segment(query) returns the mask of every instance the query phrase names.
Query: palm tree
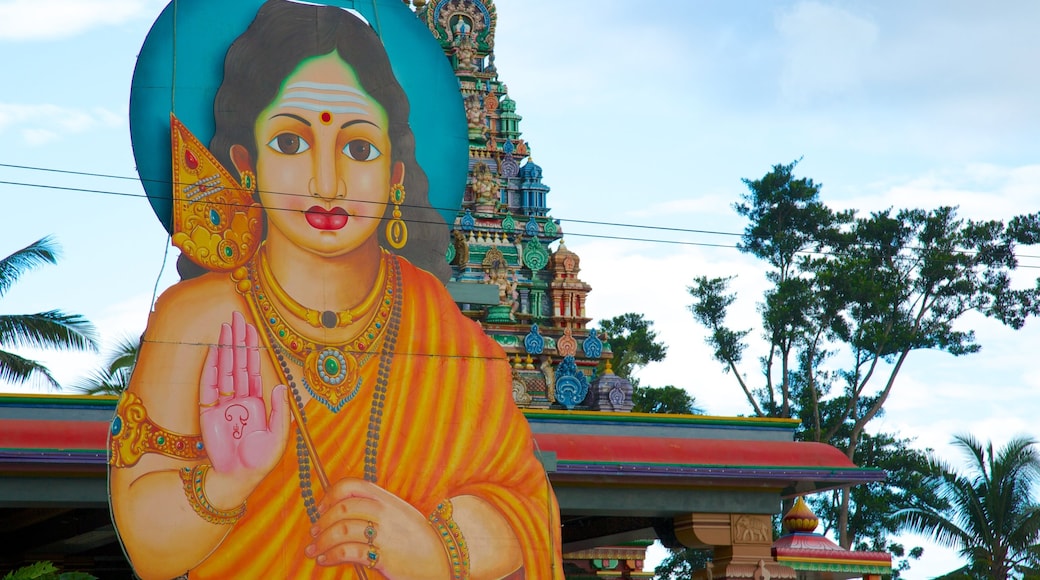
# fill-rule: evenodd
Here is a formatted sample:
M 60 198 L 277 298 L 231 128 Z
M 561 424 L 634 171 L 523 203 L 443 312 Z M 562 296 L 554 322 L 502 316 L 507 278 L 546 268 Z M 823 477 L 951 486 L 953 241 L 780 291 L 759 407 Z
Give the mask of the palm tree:
M 124 336 L 109 354 L 102 367 L 94 370 L 87 377 L 72 385 L 71 389 L 89 395 L 118 395 L 126 390 L 140 349 L 140 340 L 135 340 Z
M 1033 499 L 1034 485 L 1040 477 L 1040 457 L 1035 439 L 1024 437 L 1014 439 L 995 453 L 991 442 L 984 446 L 971 435 L 961 435 L 954 438 L 954 443 L 969 458 L 965 471 L 961 472 L 934 458 L 930 462 L 931 473 L 929 477 L 945 506 L 939 509 L 921 505 L 901 510 L 895 514 L 903 529 L 932 537 L 939 544 L 959 549 L 960 555 L 969 561 L 964 577 L 1004 580 L 1010 577 L 1035 577 L 1035 568 L 1040 561 L 1037 545 L 1040 540 L 1040 506 Z
M 97 350 L 94 326 L 80 315 L 64 313 L 58 309 L 35 314 L 19 315 L 0 315 L 0 382 L 21 384 L 38 379 L 56 390 L 61 388 L 45 365 L 10 352 L 5 348 L 46 348 L 60 350 Z M 0 299 L 4 296 L 23 273 L 48 263 L 53 264 L 57 262 L 58 248 L 50 237 L 45 237 L 0 260 Z

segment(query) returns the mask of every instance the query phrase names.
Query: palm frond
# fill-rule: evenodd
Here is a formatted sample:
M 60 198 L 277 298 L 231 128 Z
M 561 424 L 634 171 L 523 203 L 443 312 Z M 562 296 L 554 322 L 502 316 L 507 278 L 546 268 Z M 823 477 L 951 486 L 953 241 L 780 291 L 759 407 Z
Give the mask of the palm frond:
M 0 349 L 0 382 L 5 382 L 13 384 L 24 384 L 38 379 L 52 389 L 57 390 L 61 388 L 47 367 L 37 362 Z
M 95 327 L 81 315 L 64 313 L 58 309 L 45 312 L 25 315 L 0 315 L 0 345 L 36 348 L 46 348 L 60 350 L 86 350 L 97 351 L 97 341 Z
M 1005 579 L 1017 569 L 1020 575 L 1040 565 L 1040 506 L 1033 499 L 1034 486 L 1040 479 L 1040 455 L 1036 440 L 1026 437 L 1014 438 L 997 451 L 990 442 L 984 444 L 971 435 L 957 435 L 953 443 L 965 455 L 965 465 L 960 471 L 933 459 L 930 463 L 928 478 L 934 486 L 942 507 L 917 506 L 898 512 L 893 516 L 899 523 L 901 529 L 930 536 L 940 544 L 956 548 L 970 563 L 969 567 L 973 574 L 980 577 Z
M 70 386 L 70 390 L 90 395 L 119 395 L 128 388 L 133 369 L 136 362 L 140 347 L 140 339 L 135 340 L 124 336 L 108 354 L 104 363 L 88 375 Z
M 48 263 L 52 264 L 56 263 L 59 251 L 57 244 L 48 235 L 0 260 L 0 296 L 4 295 L 17 280 L 26 272 L 40 266 Z

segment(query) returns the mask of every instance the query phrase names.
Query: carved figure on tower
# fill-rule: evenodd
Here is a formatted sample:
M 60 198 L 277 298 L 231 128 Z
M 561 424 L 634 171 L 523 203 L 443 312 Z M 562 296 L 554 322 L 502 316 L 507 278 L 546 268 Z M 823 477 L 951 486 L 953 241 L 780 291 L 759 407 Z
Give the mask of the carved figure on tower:
M 456 37 L 454 44 L 454 52 L 456 59 L 456 71 L 462 71 L 469 72 L 477 70 L 476 60 L 478 57 L 478 48 L 476 42 L 472 33 L 465 33 Z
M 489 214 L 494 213 L 498 198 L 499 183 L 486 164 L 479 164 L 474 168 L 472 188 L 476 205 L 477 212 L 481 214 Z

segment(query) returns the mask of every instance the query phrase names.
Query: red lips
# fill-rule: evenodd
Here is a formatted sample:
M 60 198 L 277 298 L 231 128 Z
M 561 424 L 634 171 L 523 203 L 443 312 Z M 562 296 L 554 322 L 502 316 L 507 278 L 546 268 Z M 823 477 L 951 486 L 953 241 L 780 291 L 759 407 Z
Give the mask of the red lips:
M 313 206 L 305 212 L 307 221 L 311 227 L 319 230 L 332 231 L 341 229 L 348 223 L 349 215 L 342 207 L 334 207 L 330 211 L 318 206 Z

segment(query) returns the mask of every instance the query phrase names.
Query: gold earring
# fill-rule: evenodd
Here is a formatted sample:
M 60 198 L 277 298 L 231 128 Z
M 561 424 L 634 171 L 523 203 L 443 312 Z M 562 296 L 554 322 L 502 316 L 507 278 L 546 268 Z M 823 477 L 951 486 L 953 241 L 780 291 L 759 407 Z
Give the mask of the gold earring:
M 251 170 L 245 170 L 240 173 L 241 186 L 252 194 L 255 194 L 257 186 L 255 175 Z
M 386 229 L 386 237 L 389 245 L 395 249 L 401 249 L 406 245 L 408 236 L 407 225 L 402 219 L 402 214 L 400 208 L 405 199 L 405 190 L 403 184 L 399 183 L 393 185 L 390 190 L 390 201 L 394 206 L 392 214 L 392 218 L 388 223 Z

